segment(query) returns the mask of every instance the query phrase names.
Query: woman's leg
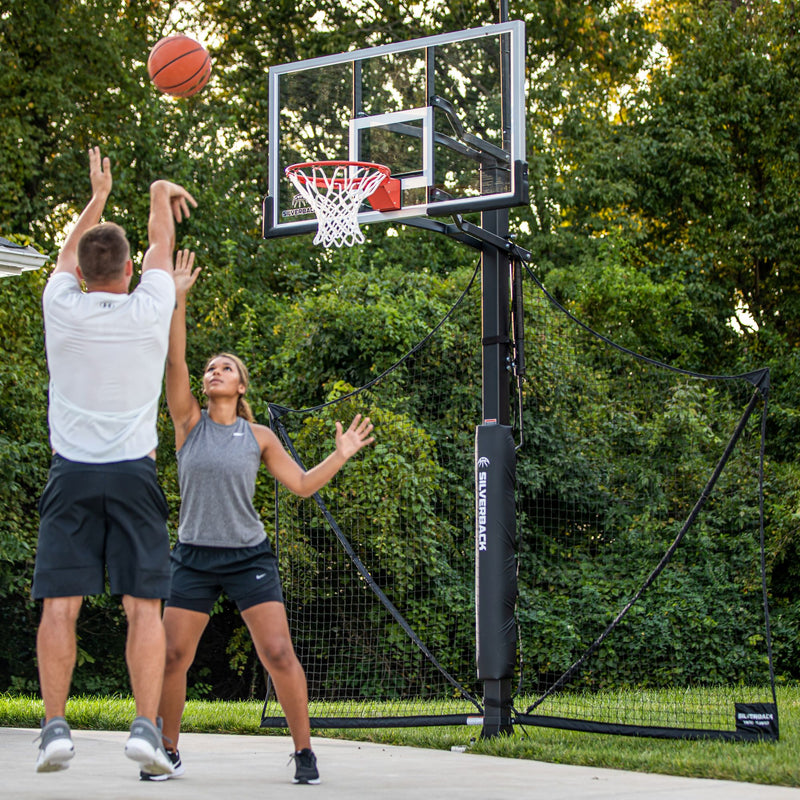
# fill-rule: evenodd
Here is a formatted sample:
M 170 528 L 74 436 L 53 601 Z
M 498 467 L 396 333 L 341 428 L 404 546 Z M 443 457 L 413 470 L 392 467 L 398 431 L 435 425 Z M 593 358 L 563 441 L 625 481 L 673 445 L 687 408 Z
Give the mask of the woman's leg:
M 242 612 L 242 617 L 247 625 L 261 663 L 268 670 L 284 713 L 297 751 L 311 747 L 306 676 L 293 648 L 284 604 L 280 602 L 264 602 L 251 607 Z
M 164 608 L 163 619 L 167 642 L 165 671 L 158 713 L 163 721 L 163 733 L 165 745 L 169 750 L 177 750 L 181 719 L 185 703 L 186 694 L 187 672 L 194 660 L 198 644 L 209 620 L 208 614 L 172 606 Z

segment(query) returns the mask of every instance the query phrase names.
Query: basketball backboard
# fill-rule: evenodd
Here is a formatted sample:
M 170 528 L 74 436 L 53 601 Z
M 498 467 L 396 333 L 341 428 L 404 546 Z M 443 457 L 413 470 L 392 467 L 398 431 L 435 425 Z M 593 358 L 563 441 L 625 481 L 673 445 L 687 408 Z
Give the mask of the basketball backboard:
M 525 146 L 525 30 L 521 20 L 476 28 L 275 66 L 269 72 L 269 189 L 264 201 L 263 235 L 269 237 L 306 233 L 318 227 L 314 213 L 285 175 L 286 168 L 295 163 L 342 160 L 385 164 L 400 183 L 400 201 L 364 203 L 358 216 L 358 224 L 395 220 L 403 222 L 528 204 L 527 165 Z

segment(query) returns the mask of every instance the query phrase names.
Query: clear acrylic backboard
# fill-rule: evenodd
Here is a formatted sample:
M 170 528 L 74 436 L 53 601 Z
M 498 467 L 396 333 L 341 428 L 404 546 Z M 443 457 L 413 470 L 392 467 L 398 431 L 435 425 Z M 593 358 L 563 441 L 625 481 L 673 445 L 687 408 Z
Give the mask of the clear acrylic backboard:
M 263 235 L 267 237 L 306 233 L 318 228 L 314 212 L 286 175 L 286 168 L 299 162 L 338 161 L 371 162 L 386 165 L 400 184 L 400 203 L 364 202 L 358 215 L 358 223 L 440 217 L 528 204 L 527 163 L 525 147 L 525 34 L 523 21 L 509 22 L 338 54 L 272 67 L 269 76 L 269 189 L 264 201 Z

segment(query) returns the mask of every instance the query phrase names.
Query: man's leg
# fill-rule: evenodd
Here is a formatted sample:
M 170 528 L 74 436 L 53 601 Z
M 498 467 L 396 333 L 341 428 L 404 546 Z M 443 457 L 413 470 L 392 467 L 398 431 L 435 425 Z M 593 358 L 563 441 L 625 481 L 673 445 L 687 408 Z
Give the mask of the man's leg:
M 125 755 L 140 764 L 140 771 L 153 775 L 172 775 L 176 771 L 164 748 L 160 726 L 156 716 L 163 680 L 165 657 L 165 635 L 161 617 L 161 599 L 136 598 L 130 595 L 123 595 L 122 601 L 128 620 L 128 632 L 126 644 L 126 659 L 136 706 L 136 717 L 131 726 L 131 733 L 125 745 Z
M 41 692 L 45 707 L 45 716 L 36 763 L 36 772 L 51 772 L 66 769 L 74 754 L 74 748 L 65 716 L 65 708 L 76 658 L 76 624 L 82 601 L 82 596 L 44 598 L 41 619 L 37 635 L 37 650 Z
M 138 717 L 145 717 L 155 724 L 164 671 L 166 646 L 164 629 L 161 617 L 161 600 L 156 598 L 140 598 L 124 595 L 122 600 L 128 621 L 128 628 L 126 644 L 126 659 Z
M 82 596 L 45 598 L 37 638 L 37 653 L 41 692 L 45 708 L 45 720 L 49 721 L 53 717 L 64 717 L 67 700 L 76 658 L 76 624 L 82 602 Z

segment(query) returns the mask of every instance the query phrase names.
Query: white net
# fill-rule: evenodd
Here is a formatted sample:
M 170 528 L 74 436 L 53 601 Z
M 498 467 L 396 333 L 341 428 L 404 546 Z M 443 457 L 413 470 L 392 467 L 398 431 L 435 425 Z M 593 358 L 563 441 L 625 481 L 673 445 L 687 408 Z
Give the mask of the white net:
M 318 230 L 313 242 L 324 247 L 352 246 L 364 242 L 364 237 L 358 225 L 358 212 L 364 200 L 372 194 L 388 176 L 390 170 L 380 165 L 355 162 L 318 162 L 287 167 L 286 173 L 298 192 L 315 212 L 318 222 Z

